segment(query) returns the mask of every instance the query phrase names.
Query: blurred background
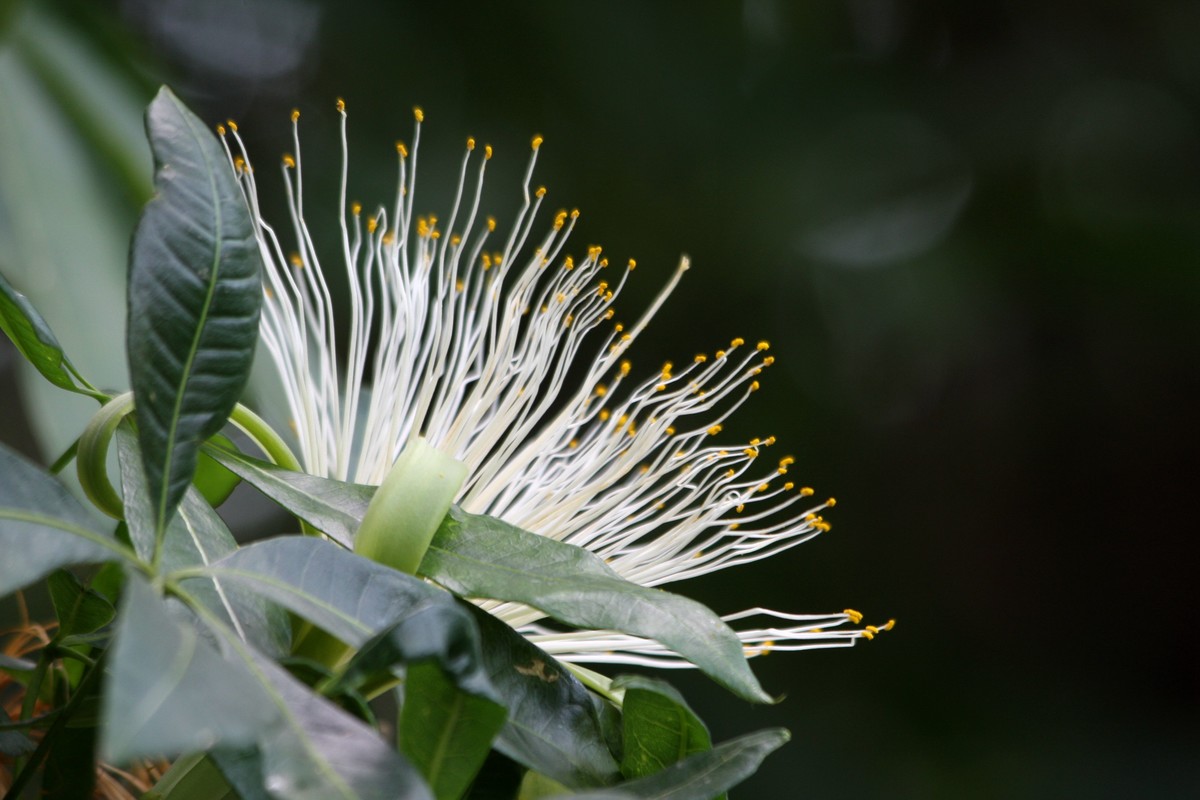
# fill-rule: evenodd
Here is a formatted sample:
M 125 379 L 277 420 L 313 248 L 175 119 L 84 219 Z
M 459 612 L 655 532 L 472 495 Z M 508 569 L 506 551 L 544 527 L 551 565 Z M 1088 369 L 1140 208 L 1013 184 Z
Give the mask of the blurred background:
M 82 371 L 101 384 L 123 388 L 123 275 L 128 236 L 150 182 L 140 111 L 163 81 L 212 124 L 233 117 L 249 143 L 268 217 L 283 219 L 277 157 L 290 147 L 289 110 L 302 109 L 309 222 L 334 228 L 339 157 L 334 98 L 345 97 L 350 114 L 351 194 L 369 208 L 392 197 L 396 138 L 411 139 L 413 104 L 426 110 L 418 210 L 444 212 L 451 200 L 465 136 L 495 145 L 484 209 L 505 221 L 515 212 L 531 134 L 545 134 L 537 175 L 554 207 L 583 208 L 574 244 L 601 243 L 614 261 L 639 260 L 620 307 L 632 319 L 667 279 L 683 251 L 695 266 L 631 355 L 645 370 L 722 346 L 733 336 L 769 339 L 779 362 L 727 435 L 777 435 L 800 480 L 838 497 L 832 532 L 779 558 L 673 587 L 727 612 L 753 605 L 817 612 L 857 607 L 874 623 L 897 617 L 896 631 L 852 649 L 772 656 L 754 662 L 768 690 L 789 695 L 779 707 L 749 708 L 694 674 L 669 673 L 720 739 L 782 723 L 795 738 L 735 794 L 741 798 L 1200 797 L 1200 647 L 1193 632 L 1200 531 L 1194 510 L 1200 458 L 1200 5 L 1193 2 L 992 3 L 752 0 L 704 3 L 388 3 L 304 0 L 0 0 L 0 271 L 37 303 Z M 6 341 L 0 347 L 0 439 L 48 463 L 73 439 L 92 407 L 29 378 Z M 235 525 L 254 534 L 275 524 L 245 495 L 231 507 Z

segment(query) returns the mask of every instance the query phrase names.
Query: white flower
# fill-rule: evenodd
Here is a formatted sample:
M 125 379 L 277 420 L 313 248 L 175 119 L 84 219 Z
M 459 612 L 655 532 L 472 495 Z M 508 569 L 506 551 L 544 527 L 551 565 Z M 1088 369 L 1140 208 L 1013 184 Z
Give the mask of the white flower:
M 350 290 L 350 317 L 344 364 L 339 364 L 339 332 L 329 288 L 305 219 L 297 112 L 292 112 L 295 155 L 283 157 L 294 248 L 290 256 L 259 212 L 254 177 L 235 125 L 228 126 L 239 154 L 231 154 L 254 216 L 266 267 L 261 335 L 282 381 L 305 469 L 312 474 L 367 484 L 380 484 L 407 443 L 418 437 L 468 466 L 468 476 L 456 501 L 468 512 L 492 515 L 521 528 L 584 548 L 603 558 L 624 578 L 651 587 L 772 556 L 830 529 L 820 514 L 835 501 L 812 502 L 813 490 L 788 480 L 792 457 L 769 458 L 774 437 L 731 444 L 721 436 L 723 422 L 759 388 L 759 375 L 774 362 L 766 344 L 734 339 L 724 348 L 638 377 L 624 355 L 689 267 L 686 258 L 639 321 L 626 327 L 614 319 L 614 302 L 637 264 L 613 268 L 595 245 L 574 256 L 566 247 L 580 212 L 557 210 L 549 225 L 539 221 L 547 190 L 530 186 L 541 138 L 534 137 L 523 189 L 524 203 L 507 231 L 479 213 L 482 185 L 493 148 L 468 139 L 453 206 L 445 217 L 416 216 L 414 201 L 422 112 L 418 108 L 411 150 L 398 142 L 398 187 L 393 203 L 365 215 L 357 202 L 347 208 L 346 112 L 340 100 L 342 152 L 340 263 Z M 541 613 L 518 604 L 492 603 L 488 609 L 564 660 L 686 666 L 675 654 L 649 640 L 605 631 L 556 632 L 537 625 Z M 749 654 L 848 645 L 880 629 L 855 627 L 862 617 L 856 612 L 798 616 L 757 608 L 724 618 L 753 626 L 738 632 Z

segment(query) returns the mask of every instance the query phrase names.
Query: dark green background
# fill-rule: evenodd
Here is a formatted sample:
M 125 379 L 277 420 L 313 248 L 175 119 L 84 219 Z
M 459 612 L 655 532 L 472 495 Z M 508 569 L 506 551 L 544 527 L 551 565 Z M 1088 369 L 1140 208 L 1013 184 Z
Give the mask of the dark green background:
M 309 222 L 333 228 L 337 162 L 335 97 L 350 108 L 351 194 L 370 208 L 393 194 L 395 138 L 411 139 L 411 105 L 425 107 L 418 208 L 445 211 L 466 135 L 497 147 L 484 204 L 502 221 L 514 212 L 531 133 L 546 135 L 536 179 L 549 187 L 551 205 L 583 208 L 576 244 L 600 243 L 617 262 L 635 256 L 640 266 L 619 306 L 632 319 L 687 251 L 695 267 L 631 356 L 646 369 L 724 345 L 733 336 L 770 339 L 778 359 L 762 390 L 726 430 L 731 437 L 776 434 L 802 480 L 839 497 L 832 533 L 776 559 L 676 587 L 728 612 L 752 605 L 813 612 L 858 607 L 874 622 L 897 617 L 896 631 L 852 650 L 771 656 L 755 663 L 768 689 L 789 695 L 778 708 L 748 708 L 693 674 L 669 674 L 721 739 L 775 723 L 789 726 L 795 739 L 736 794 L 741 797 L 894 798 L 1186 797 L 1200 792 L 1195 766 L 1200 750 L 1200 652 L 1194 630 L 1200 331 L 1200 7 L 1191 2 L 1055 4 L 851 2 L 573 3 L 158 2 L 53 3 L 147 98 L 165 80 L 208 121 L 236 118 L 256 160 L 264 203 L 278 210 L 277 156 L 290 146 L 289 109 L 302 108 Z M 4 400 L 3 439 L 31 446 L 14 401 Z

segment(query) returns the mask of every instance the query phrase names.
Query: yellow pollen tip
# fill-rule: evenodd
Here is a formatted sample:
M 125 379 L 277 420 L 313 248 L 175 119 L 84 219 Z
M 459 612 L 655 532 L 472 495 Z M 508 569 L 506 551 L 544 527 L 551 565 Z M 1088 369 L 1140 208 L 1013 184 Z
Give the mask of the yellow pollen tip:
M 743 338 L 737 337 L 732 340 L 730 344 L 730 348 L 735 348 L 744 345 L 745 342 Z
M 704 354 L 697 354 L 694 358 L 694 363 L 705 363 L 708 357 Z
M 545 186 L 539 186 L 535 193 L 536 197 L 540 199 L 545 196 L 547 191 Z
M 374 233 L 377 228 L 378 224 L 378 220 L 374 217 L 368 219 L 367 226 L 369 233 Z
M 603 422 L 608 420 L 611 416 L 610 412 L 606 409 L 602 409 L 598 414 L 598 418 Z
M 628 260 L 627 268 L 631 271 L 636 269 L 637 264 L 636 260 L 632 258 Z
M 235 133 L 238 131 L 238 126 L 232 119 L 228 119 L 226 124 L 231 131 Z
M 717 350 L 714 355 L 715 358 L 719 360 L 726 356 L 726 352 L 723 350 Z
M 489 232 L 494 232 L 496 228 L 496 221 L 494 217 L 489 216 L 487 219 L 486 224 Z
M 738 530 L 740 528 L 740 524 L 738 523 L 734 523 L 729 526 L 729 530 L 734 531 L 734 530 Z
M 735 511 L 738 513 L 743 513 L 745 509 L 745 505 L 743 504 L 739 504 L 738 506 L 737 504 Z
M 576 439 L 572 439 L 569 443 L 569 447 L 573 449 L 578 448 L 580 442 Z
M 836 498 L 831 497 L 826 500 L 826 506 L 830 507 L 834 507 L 837 503 Z
M 843 610 L 843 614 L 847 615 L 852 623 L 856 624 L 860 623 L 863 617 L 863 614 L 855 609 L 848 608 Z
M 623 323 L 616 323 L 614 328 L 617 333 L 621 333 L 624 329 Z M 606 319 L 611 319 L 615 310 L 611 309 L 610 308 L 606 314 Z
M 707 433 L 710 435 L 718 435 L 723 429 L 723 425 L 717 424 L 712 426 L 707 429 Z
M 760 390 L 760 385 L 758 381 L 753 381 L 749 386 L 749 391 L 753 392 Z
M 889 619 L 887 623 L 883 627 L 882 625 L 882 630 L 886 631 L 890 631 L 895 627 L 896 621 L 895 619 Z
M 743 450 L 743 454 L 748 458 L 753 458 L 757 457 L 759 453 L 756 448 L 747 448 Z
M 760 351 L 764 351 L 768 350 L 770 346 L 768 341 L 759 341 L 755 348 Z
M 595 395 L 602 397 L 607 394 L 607 390 L 606 386 L 602 384 L 598 384 L 595 389 Z
M 677 430 L 673 427 L 668 427 L 666 430 L 666 434 L 669 436 L 674 436 Z
M 770 486 L 766 483 L 762 483 L 756 487 L 756 492 L 762 492 L 766 491 Z
M 468 137 L 466 143 L 468 152 L 475 150 L 476 142 L 473 137 Z
M 572 220 L 578 219 L 580 215 L 580 210 L 576 208 L 571 211 L 570 216 Z
M 424 121 L 424 113 L 422 109 L 418 106 L 413 106 L 413 112 L 414 118 L 417 123 L 420 123 Z
M 658 384 L 655 388 L 656 393 L 657 392 L 661 392 L 666 390 L 667 386 L 664 384 Z
M 294 158 L 289 154 L 284 154 L 283 159 L 283 164 L 288 168 L 295 168 L 296 164 Z
M 361 213 L 362 207 L 360 203 L 354 202 L 351 207 L 352 214 L 357 216 Z
M 771 366 L 774 363 L 775 359 L 773 356 L 768 356 L 763 359 L 762 365 L 765 367 Z
M 296 123 L 300 117 L 300 113 L 299 109 L 293 109 L 291 112 L 291 122 Z
M 862 637 L 872 641 L 875 635 L 874 632 L 867 630 L 863 630 L 861 633 Z
M 544 137 L 540 135 L 535 135 L 531 141 L 531 146 L 532 150 L 536 152 L 540 147 L 544 141 Z
M 342 98 L 338 98 L 336 102 L 336 108 L 339 113 L 345 114 L 346 108 L 346 104 Z
M 485 144 L 484 151 L 485 156 L 485 160 L 490 160 L 493 155 L 493 149 L 491 145 Z
M 732 478 L 736 476 L 736 471 L 731 468 L 726 471 L 725 475 L 730 478 Z
M 620 367 L 620 373 L 623 377 L 629 374 L 632 368 L 631 362 L 627 360 L 621 362 Z
M 226 130 L 223 125 L 218 124 L 216 127 L 217 134 L 221 136 L 225 136 Z
M 792 482 L 786 482 L 782 488 L 786 491 L 790 491 L 794 488 L 795 484 Z
M 795 463 L 795 458 L 791 456 L 786 456 L 779 461 L 780 467 L 785 468 Z
M 294 266 L 301 267 L 303 263 L 301 256 L 297 253 L 292 253 L 289 258 L 290 263 Z
M 814 489 L 808 486 L 800 488 L 800 494 L 803 496 L 810 496 L 814 494 Z

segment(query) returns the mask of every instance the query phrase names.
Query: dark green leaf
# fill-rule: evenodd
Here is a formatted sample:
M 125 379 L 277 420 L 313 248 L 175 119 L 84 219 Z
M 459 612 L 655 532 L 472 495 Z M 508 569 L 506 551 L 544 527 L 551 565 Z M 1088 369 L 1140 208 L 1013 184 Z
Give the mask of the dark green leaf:
M 354 537 L 377 487 L 345 483 L 285 469 L 265 461 L 207 445 L 204 449 L 205 454 L 256 487 L 267 496 L 298 517 L 329 536 L 348 549 L 352 547 Z
M 712 750 L 694 755 L 653 775 L 624 783 L 610 788 L 558 796 L 555 800 L 640 800 L 711 800 L 752 775 L 765 757 L 788 741 L 790 737 L 787 731 L 782 729 L 770 729 L 740 737 L 720 745 Z
M 218 743 L 228 747 L 249 746 L 274 731 L 281 714 L 243 665 L 227 661 L 211 649 L 192 628 L 174 621 L 163 601 L 141 580 L 132 576 L 127 582 L 114 643 L 110 652 L 103 710 L 102 757 L 110 763 L 125 763 L 137 757 L 166 756 L 207 749 Z
M 129 557 L 124 548 L 104 532 L 98 519 L 80 505 L 55 478 L 0 444 L 0 554 L 0 596 L 4 596 L 64 566 L 80 563 L 98 562 Z
M 456 800 L 462 796 L 487 757 L 492 741 L 504 722 L 506 712 L 503 705 L 459 689 L 433 662 L 411 664 L 406 671 L 403 702 L 399 727 L 399 749 L 417 766 L 439 800 Z
M 84 394 L 93 394 L 88 387 L 77 382 L 76 377 L 77 373 L 65 355 L 52 330 L 26 297 L 12 287 L 4 276 L 0 273 L 0 328 L 13 342 L 24 357 L 50 382 L 61 388 Z
M 47 584 L 59 623 L 56 637 L 60 638 L 74 634 L 86 634 L 97 630 L 110 622 L 115 615 L 115 608 L 106 598 L 83 585 L 74 574 L 66 570 L 57 570 L 48 577 Z
M 435 614 L 429 618 L 445 628 L 448 619 L 459 619 L 455 632 L 471 629 L 471 622 L 450 594 L 414 577 L 389 569 L 318 538 L 284 536 L 247 545 L 205 568 L 180 573 L 189 588 L 199 576 L 219 578 L 223 584 L 237 583 L 274 601 L 356 648 L 383 629 L 414 617 L 414 626 L 423 622 L 420 614 Z M 447 663 L 452 663 L 459 652 L 457 640 L 431 626 L 422 626 L 432 652 L 442 646 Z
M 746 699 L 758 702 L 772 702 L 749 668 L 738 637 L 716 614 L 701 604 L 681 596 L 641 586 L 622 579 L 598 557 L 581 548 L 524 531 L 495 518 L 470 514 L 454 507 L 435 536 L 418 572 L 464 596 L 521 602 L 538 609 L 560 621 L 576 627 L 614 630 L 652 639 L 678 653 L 722 685 Z
M 707 728 L 688 706 L 682 696 L 667 683 L 643 676 L 622 676 L 613 682 L 613 690 L 624 690 L 622 710 L 624 748 L 621 764 L 622 774 L 627 778 L 639 778 L 654 774 L 691 755 L 711 750 L 711 739 Z
M 235 551 L 237 542 L 218 514 L 192 488 L 187 491 L 162 540 L 158 566 L 160 572 L 167 573 L 184 568 L 206 566 Z M 290 622 L 283 611 L 259 597 L 209 578 L 189 584 L 189 592 L 238 632 L 242 639 L 273 655 L 286 652 L 290 636 Z M 132 542 L 144 559 L 151 560 L 155 546 L 154 513 L 136 440 L 126 421 L 115 432 L 120 464 L 126 521 Z
M 165 86 L 147 109 L 146 124 L 156 166 L 156 196 L 144 209 L 132 239 L 129 271 L 127 345 L 131 381 L 136 400 L 140 442 L 152 504 L 155 531 L 162 532 L 193 477 L 199 444 L 220 430 L 245 386 L 254 353 L 262 294 L 260 279 L 261 262 L 252 219 L 223 147 L 203 123 Z
M 607 744 L 602 721 L 603 702 L 594 696 L 555 660 L 504 623 L 477 609 L 472 611 L 482 636 L 484 657 L 490 680 L 503 698 L 508 710 L 508 719 L 494 745 L 497 750 L 513 760 L 571 787 L 590 787 L 608 785 L 619 778 L 619 770 Z

